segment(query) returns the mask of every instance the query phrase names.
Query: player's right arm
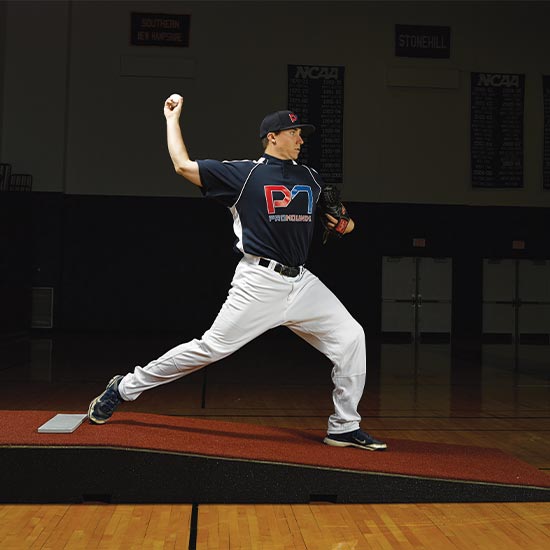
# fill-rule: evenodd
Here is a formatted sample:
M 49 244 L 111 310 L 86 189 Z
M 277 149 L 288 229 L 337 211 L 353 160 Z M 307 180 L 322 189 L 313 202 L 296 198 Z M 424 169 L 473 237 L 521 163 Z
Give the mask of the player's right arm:
M 197 162 L 190 159 L 183 138 L 179 122 L 183 103 L 183 99 L 180 95 L 177 99 L 173 94 L 165 101 L 164 108 L 164 115 L 166 119 L 168 150 L 176 172 L 198 187 L 202 187 L 198 164 Z

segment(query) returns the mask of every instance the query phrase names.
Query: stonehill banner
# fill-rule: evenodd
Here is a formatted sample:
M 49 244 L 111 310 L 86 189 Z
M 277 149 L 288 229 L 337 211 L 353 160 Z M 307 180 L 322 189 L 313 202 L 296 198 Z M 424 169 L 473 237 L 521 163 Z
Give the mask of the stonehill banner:
M 343 126 L 344 92 L 344 66 L 288 65 L 288 108 L 296 113 L 303 121 L 308 122 L 316 126 L 316 132 L 305 140 L 300 157 L 300 161 L 316 169 L 321 175 L 326 183 L 341 183 L 343 175 Z

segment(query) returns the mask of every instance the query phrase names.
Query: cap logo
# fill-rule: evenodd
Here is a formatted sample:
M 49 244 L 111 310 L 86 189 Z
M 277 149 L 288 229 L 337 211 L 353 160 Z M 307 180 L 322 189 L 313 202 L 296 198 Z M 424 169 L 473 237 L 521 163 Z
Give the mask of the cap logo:
M 289 113 L 289 117 L 292 123 L 295 123 L 297 121 L 298 117 L 293 113 Z

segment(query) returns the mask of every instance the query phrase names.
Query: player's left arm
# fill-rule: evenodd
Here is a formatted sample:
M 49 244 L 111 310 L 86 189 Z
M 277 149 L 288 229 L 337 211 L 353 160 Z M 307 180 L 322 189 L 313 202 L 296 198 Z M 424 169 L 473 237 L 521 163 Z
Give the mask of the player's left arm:
M 347 209 L 341 200 L 341 194 L 339 188 L 334 185 L 325 184 L 321 188 L 319 199 L 317 204 L 324 230 L 323 237 L 323 243 L 326 243 L 329 237 L 336 237 L 340 238 L 354 230 L 355 224 Z
M 331 215 L 327 213 L 325 216 L 327 220 L 327 225 L 331 230 L 335 229 L 338 223 L 338 220 Z M 343 233 L 344 235 L 349 233 L 353 231 L 355 227 L 354 219 L 350 217 L 350 218 L 346 227 Z

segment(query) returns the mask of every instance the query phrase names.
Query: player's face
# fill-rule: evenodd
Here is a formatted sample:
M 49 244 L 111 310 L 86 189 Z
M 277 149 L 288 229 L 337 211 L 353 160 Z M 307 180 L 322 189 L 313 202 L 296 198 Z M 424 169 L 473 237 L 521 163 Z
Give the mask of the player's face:
M 300 152 L 301 146 L 304 142 L 301 136 L 301 128 L 292 128 L 294 129 L 283 130 L 278 133 L 277 138 L 277 145 L 278 151 L 283 159 L 292 160 L 297 160 Z

